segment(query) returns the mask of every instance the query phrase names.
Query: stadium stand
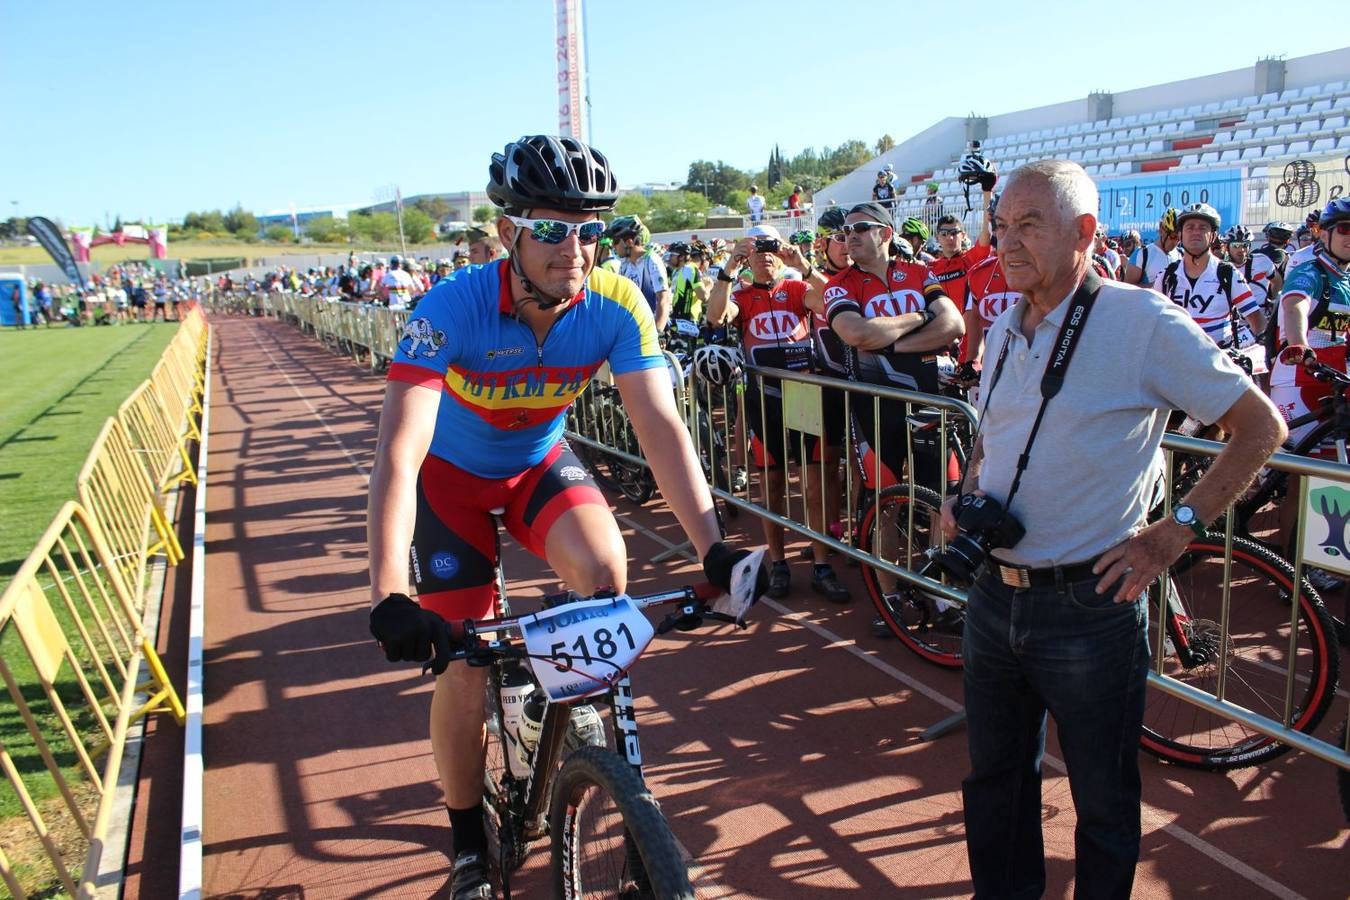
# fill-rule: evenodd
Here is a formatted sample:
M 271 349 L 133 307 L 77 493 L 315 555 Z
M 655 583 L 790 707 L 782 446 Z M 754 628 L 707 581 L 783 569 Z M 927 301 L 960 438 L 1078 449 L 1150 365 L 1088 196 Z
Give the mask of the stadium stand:
M 1058 157 L 1080 162 L 1102 190 L 1101 217 L 1112 231 L 1134 228 L 1151 238 L 1161 208 L 1203 200 L 1216 206 L 1229 222 L 1262 223 L 1271 218 L 1298 220 L 1340 192 L 1350 191 L 1350 52 L 1350 48 L 1288 60 L 1264 59 L 1249 68 L 1114 94 L 1094 93 L 1081 100 L 988 117 L 947 118 L 814 194 L 816 211 L 869 198 L 876 171 L 889 162 L 897 173 L 898 211 L 914 215 L 926 198 L 925 185 L 935 181 L 947 210 L 963 211 L 962 187 L 956 179 L 956 166 L 969 141 L 980 140 L 982 153 L 1005 173 L 1037 158 Z M 1305 160 L 1309 165 L 1289 168 L 1293 160 Z M 1318 186 L 1292 189 L 1309 180 Z

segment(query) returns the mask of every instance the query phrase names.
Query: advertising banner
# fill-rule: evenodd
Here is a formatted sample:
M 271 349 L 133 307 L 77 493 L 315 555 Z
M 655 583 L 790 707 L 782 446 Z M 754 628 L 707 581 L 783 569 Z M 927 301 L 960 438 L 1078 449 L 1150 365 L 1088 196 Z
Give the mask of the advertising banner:
M 560 136 L 586 140 L 586 118 L 584 88 L 584 32 L 581 19 L 581 0 L 555 0 L 557 37 L 556 44 L 559 132 Z
M 41 217 L 32 217 L 27 220 L 27 230 L 46 250 L 72 283 L 83 288 L 83 280 L 73 255 L 58 227 L 48 219 Z
M 1099 221 L 1104 222 L 1112 235 L 1128 230 L 1137 230 L 1146 242 L 1156 237 L 1159 218 L 1167 208 L 1179 208 L 1196 203 L 1208 203 L 1220 213 L 1223 231 L 1237 222 L 1242 208 L 1243 169 L 1227 169 L 1173 174 L 1163 173 L 1150 173 L 1098 181 L 1100 200 Z
M 95 229 L 91 227 L 73 227 L 69 229 L 71 241 L 77 262 L 90 262 L 92 244 L 95 234 Z
M 1293 160 L 1282 166 L 1271 165 L 1268 177 L 1271 218 L 1300 226 L 1310 212 L 1320 213 L 1328 202 L 1346 195 L 1350 188 L 1350 154 L 1329 154 Z

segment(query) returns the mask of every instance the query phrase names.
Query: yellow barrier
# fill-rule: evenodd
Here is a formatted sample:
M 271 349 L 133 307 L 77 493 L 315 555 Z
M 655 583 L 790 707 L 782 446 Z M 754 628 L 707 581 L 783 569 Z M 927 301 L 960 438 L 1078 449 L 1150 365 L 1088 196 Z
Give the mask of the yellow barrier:
M 151 557 L 161 552 L 171 566 L 183 559 L 184 553 L 144 467 L 136 458 L 125 429 L 119 419 L 109 418 L 89 454 L 77 480 L 78 499 L 99 523 L 128 588 L 135 608 L 143 612 L 145 605 L 146 578 Z
M 117 418 L 121 421 L 131 440 L 133 449 L 141 458 L 146 471 L 157 490 L 166 491 L 183 482 L 195 483 L 196 476 L 187 447 L 186 435 L 172 423 L 153 383 L 147 378 L 119 408 Z
M 109 827 L 128 730 L 133 722 L 150 713 L 167 712 L 181 725 L 186 713 L 144 629 L 117 560 L 99 528 L 83 507 L 72 501 L 65 504 L 0 599 L 0 640 L 17 648 L 0 656 L 0 674 L 37 752 L 87 847 L 78 873 L 72 871 L 72 861 L 79 858 L 79 848 L 59 848 L 8 747 L 0 742 L 0 763 L 29 820 L 35 844 L 41 844 L 50 872 L 19 872 L 0 850 L 0 874 L 13 896 L 21 898 L 40 891 L 45 895 L 58 884 L 76 898 L 92 897 Z M 39 685 L 46 702 L 30 698 L 23 688 L 33 683 Z M 140 685 L 136 681 L 142 661 L 148 663 L 151 679 Z M 75 764 L 63 771 L 57 755 L 72 754 Z M 138 693 L 148 693 L 148 699 L 137 704 Z M 82 778 L 90 790 L 78 790 Z

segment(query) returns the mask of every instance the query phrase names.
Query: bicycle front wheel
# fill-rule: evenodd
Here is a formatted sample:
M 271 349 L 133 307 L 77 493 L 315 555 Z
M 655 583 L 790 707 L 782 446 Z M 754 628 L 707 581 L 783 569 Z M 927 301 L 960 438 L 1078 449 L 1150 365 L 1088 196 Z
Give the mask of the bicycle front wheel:
M 889 598 L 883 589 L 881 570 L 864 563 L 861 569 L 865 586 L 881 619 L 903 644 L 926 661 L 946 668 L 959 668 L 962 664 L 963 611 L 902 581 L 897 581 Z M 877 502 L 869 502 L 859 520 L 859 549 L 916 573 L 929 561 L 925 551 L 940 543 L 940 497 L 930 489 L 913 486 L 902 484 L 883 489 Z
M 1213 533 L 1190 544 L 1168 574 L 1183 611 L 1175 624 L 1192 657 L 1189 665 L 1176 647 L 1177 637 L 1169 631 L 1160 673 L 1219 697 L 1219 678 L 1223 672 L 1222 698 L 1267 718 L 1284 721 L 1286 690 L 1292 678 L 1291 728 L 1309 734 L 1323 718 L 1335 694 L 1340 663 L 1328 611 L 1305 579 L 1298 594 L 1296 651 L 1290 656 L 1293 586 L 1293 568 L 1266 549 L 1248 540 L 1234 538 L 1226 642 L 1223 631 L 1224 537 Z M 1149 692 L 1140 746 L 1163 760 L 1187 767 L 1212 770 L 1242 768 L 1265 762 L 1287 751 L 1288 746 L 1235 720 L 1220 716 L 1158 690 Z M 1150 628 L 1150 643 L 1157 654 L 1157 620 Z
M 653 898 L 657 900 L 692 900 L 694 895 L 686 867 L 667 822 L 652 795 L 635 770 L 617 755 L 601 747 L 583 747 L 566 759 L 555 782 L 550 815 L 554 896 L 571 900 L 586 898 Z

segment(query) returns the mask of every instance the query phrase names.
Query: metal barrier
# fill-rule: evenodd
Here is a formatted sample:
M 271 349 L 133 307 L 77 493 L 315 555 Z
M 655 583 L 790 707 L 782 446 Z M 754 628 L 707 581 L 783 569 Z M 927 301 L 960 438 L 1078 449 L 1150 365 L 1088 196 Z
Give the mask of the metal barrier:
M 702 399 L 694 387 L 685 386 L 681 407 L 708 475 L 712 492 L 719 500 L 861 562 L 867 568 L 916 588 L 925 596 L 964 605 L 964 590 L 917 574 L 915 565 L 943 546 L 939 529 L 929 527 L 925 542 L 916 543 L 916 511 L 934 500 L 910 479 L 887 495 L 875 476 L 867 499 L 854 486 L 863 474 L 856 461 L 846 462 L 841 509 L 846 526 L 841 536 L 805 523 L 813 519 L 823 524 L 827 517 L 825 492 L 821 492 L 819 518 L 809 511 L 804 479 L 783 478 L 782 496 L 755 503 L 749 490 L 733 492 L 735 461 L 752 470 L 746 441 L 730 449 L 719 447 L 716 436 L 727 437 L 745 417 L 741 393 L 734 391 L 719 407 L 707 385 Z M 905 440 L 905 471 L 914 472 L 914 415 L 930 409 L 938 419 L 929 425 L 940 466 L 960 444 L 960 435 L 974 432 L 975 410 L 962 400 L 781 370 L 764 370 L 755 374 L 780 380 L 784 388 L 785 415 L 778 427 L 784 447 L 794 438 L 804 459 L 807 433 L 818 434 L 825 413 L 821 391 L 827 388 L 844 391 L 844 415 L 849 418 L 860 402 L 871 404 L 873 422 L 881 422 L 883 410 L 902 405 L 908 427 L 871 436 L 869 446 L 874 459 L 883 456 L 889 441 Z M 1221 654 L 1215 679 L 1216 691 L 1205 691 L 1155 669 L 1149 676 L 1154 687 L 1208 712 L 1350 770 L 1350 752 L 1287 727 L 1293 711 L 1288 700 L 1281 717 L 1246 709 L 1224 697 L 1230 659 Z M 595 386 L 577 402 L 568 424 L 567 437 L 577 446 L 634 468 L 647 465 L 608 385 Z M 364 312 L 371 325 L 372 358 L 394 352 L 406 315 L 372 307 Z M 874 553 L 865 550 L 867 534 L 858 527 L 868 506 L 879 511 L 886 500 L 909 511 L 904 546 L 886 547 L 882 533 L 889 525 L 880 511 L 868 519 Z M 1350 486 L 1350 474 L 1342 467 L 1277 453 L 1270 465 L 1301 475 L 1316 474 Z M 337 327 L 317 322 L 313 304 L 342 302 L 293 297 L 280 303 L 293 309 L 298 326 L 319 335 Z M 1298 603 L 1291 615 L 1285 697 L 1293 697 Z M 1170 451 L 1216 452 L 1220 447 L 1169 434 L 1164 445 Z M 1230 592 L 1225 582 L 1220 627 L 1229 621 Z M 940 479 L 933 487 L 938 505 L 946 498 L 946 482 Z M 1230 572 L 1232 543 L 1225 542 L 1225 573 Z M 760 494 L 768 480 L 767 466 L 759 471 Z M 761 412 L 759 434 L 768 432 L 768 418 Z M 820 478 L 824 483 L 827 463 L 818 460 Z M 794 506 L 802 510 L 801 522 L 792 516 Z M 931 522 L 933 510 L 923 510 Z M 794 501 L 794 487 L 802 488 Z
M 0 673 L 32 743 L 28 746 L 0 744 L 0 763 L 25 812 L 50 868 L 19 870 L 0 848 L 0 873 L 14 898 L 40 892 L 46 896 L 57 883 L 76 898 L 92 898 L 112 819 L 114 799 L 129 727 L 147 713 L 168 712 L 181 725 L 185 712 L 142 625 L 118 561 L 90 514 L 74 501 L 65 504 L 0 599 L 0 640 L 12 651 L 0 655 Z M 36 757 L 56 788 L 81 836 L 85 850 L 58 847 L 42 810 L 20 771 L 35 768 Z M 136 682 L 142 661 L 147 662 L 151 677 L 145 684 Z M 39 686 L 44 701 L 30 695 L 28 687 Z M 63 768 L 59 760 L 69 755 L 75 761 Z M 81 779 L 90 786 L 90 793 L 76 787 Z M 148 692 L 148 699 L 138 703 L 135 696 Z

